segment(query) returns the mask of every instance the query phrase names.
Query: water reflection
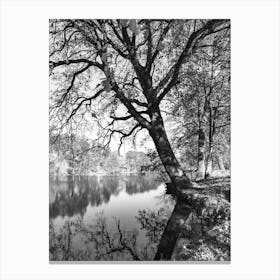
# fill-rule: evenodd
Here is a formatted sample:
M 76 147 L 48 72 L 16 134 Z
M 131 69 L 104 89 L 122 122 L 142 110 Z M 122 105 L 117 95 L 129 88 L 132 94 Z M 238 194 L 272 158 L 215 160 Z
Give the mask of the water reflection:
M 140 259 L 144 260 L 153 259 L 156 248 L 155 238 L 151 239 L 149 231 L 152 231 L 154 237 L 156 229 L 162 231 L 162 227 L 157 226 L 164 216 L 159 210 L 163 206 L 168 211 L 167 203 L 163 199 L 165 191 L 164 185 L 153 177 L 149 176 L 105 176 L 101 177 L 91 176 L 86 176 L 74 177 L 70 176 L 63 181 L 50 181 L 50 199 L 49 203 L 50 223 L 50 239 L 49 237 L 50 260 L 135 260 Z M 151 216 L 153 222 L 147 222 Z
M 128 176 L 130 177 L 125 178 L 126 192 L 130 195 L 132 195 L 138 193 L 142 193 L 147 191 L 152 190 L 157 188 L 159 183 L 149 177 L 143 176 Z
M 50 181 L 50 203 L 49 208 L 50 218 L 53 219 L 59 216 L 63 217 L 67 216 L 72 217 L 79 214 L 82 218 L 85 214 L 88 206 L 95 207 L 104 203 L 107 204 L 112 196 L 118 196 L 121 191 L 125 191 L 127 194 L 132 195 L 145 192 L 156 189 L 160 183 L 151 177 L 139 176 L 127 176 L 123 177 L 113 176 L 105 176 L 101 177 L 93 176 L 69 176 L 66 181 Z

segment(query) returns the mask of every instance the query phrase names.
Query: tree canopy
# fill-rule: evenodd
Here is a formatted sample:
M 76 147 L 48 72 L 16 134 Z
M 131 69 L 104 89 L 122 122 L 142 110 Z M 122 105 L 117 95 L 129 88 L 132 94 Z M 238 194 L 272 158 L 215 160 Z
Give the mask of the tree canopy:
M 104 136 L 109 141 L 114 133 L 120 134 L 122 140 L 128 136 L 135 135 L 140 129 L 152 127 L 151 119 L 154 112 L 166 95 L 170 94 L 173 88 L 180 82 L 183 66 L 187 64 L 195 52 L 200 49 L 207 49 L 208 45 L 206 39 L 213 34 L 227 32 L 230 22 L 226 20 L 50 20 L 50 111 L 50 122 L 53 129 L 51 133 L 57 134 L 71 121 L 74 127 L 85 125 L 92 120 L 103 128 L 107 128 Z M 112 120 L 104 126 L 104 113 L 108 113 Z M 122 121 L 126 121 L 125 129 L 116 129 L 116 123 L 120 124 Z M 117 115 L 117 110 L 121 106 L 121 115 Z

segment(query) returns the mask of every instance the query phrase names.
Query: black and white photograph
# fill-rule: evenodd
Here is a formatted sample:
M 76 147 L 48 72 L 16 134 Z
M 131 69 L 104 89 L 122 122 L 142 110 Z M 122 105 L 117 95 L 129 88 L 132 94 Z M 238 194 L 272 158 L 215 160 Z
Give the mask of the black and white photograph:
M 0 0 L 0 280 L 233 280 L 280 280 L 280 42 L 280 0 L 85 0 Z
M 49 246 L 49 258 L 50 262 L 69 261 L 163 261 L 230 262 L 231 243 L 230 154 L 231 108 L 230 33 L 231 27 L 229 19 L 49 19 Z

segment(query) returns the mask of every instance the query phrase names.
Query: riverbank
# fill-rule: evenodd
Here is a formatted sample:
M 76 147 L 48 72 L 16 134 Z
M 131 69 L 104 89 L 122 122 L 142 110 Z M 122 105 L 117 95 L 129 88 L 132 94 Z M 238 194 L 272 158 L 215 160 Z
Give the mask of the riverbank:
M 195 205 L 194 209 L 185 221 L 178 238 L 171 258 L 173 260 L 196 261 L 230 261 L 231 224 L 230 209 L 230 177 L 220 178 L 199 181 L 203 191 L 192 195 L 193 202 L 191 202 L 193 206 Z

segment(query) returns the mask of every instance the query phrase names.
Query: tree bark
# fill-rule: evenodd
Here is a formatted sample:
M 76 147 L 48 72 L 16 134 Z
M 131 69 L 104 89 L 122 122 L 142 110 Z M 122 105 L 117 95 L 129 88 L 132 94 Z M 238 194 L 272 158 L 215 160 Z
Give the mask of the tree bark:
M 211 135 L 211 139 L 209 136 L 209 145 L 208 156 L 206 162 L 205 178 L 211 177 L 212 173 L 212 165 L 213 149 L 213 140 Z
M 171 180 L 174 190 L 174 194 L 178 193 L 180 190 L 185 189 L 192 187 L 192 182 L 185 173 L 175 156 L 167 136 L 162 117 L 160 113 L 159 108 L 152 116 L 152 125 L 149 131 L 150 135 L 154 142 L 159 156 L 163 164 L 165 169 Z
M 205 138 L 206 140 L 205 132 L 203 128 L 199 128 L 198 135 L 198 166 L 197 179 L 203 179 L 205 178 L 206 170 L 205 153 Z
M 211 177 L 212 173 L 212 169 L 213 163 L 211 157 L 209 160 L 208 158 L 207 165 L 205 174 L 205 178 L 207 178 Z
M 211 177 L 212 171 L 212 163 L 213 145 L 213 141 L 215 126 L 215 121 L 213 118 L 212 108 L 211 107 L 209 103 L 209 117 L 208 121 L 209 125 L 209 132 L 208 139 L 209 141 L 208 156 L 206 163 L 205 178 Z
M 224 171 L 225 169 L 224 163 L 222 157 L 219 155 L 217 155 L 217 158 L 219 169 L 220 170 Z

